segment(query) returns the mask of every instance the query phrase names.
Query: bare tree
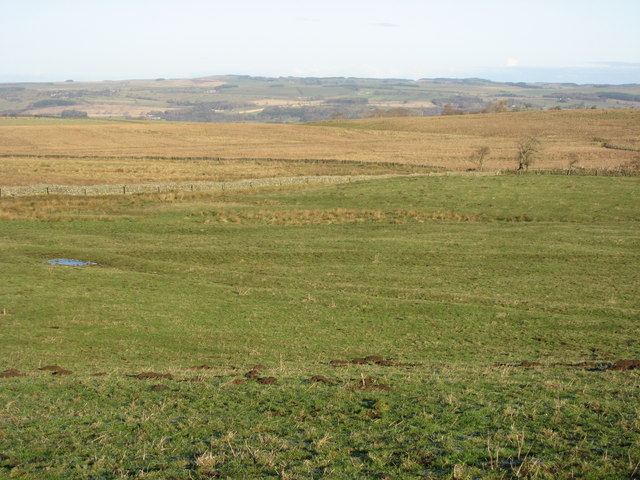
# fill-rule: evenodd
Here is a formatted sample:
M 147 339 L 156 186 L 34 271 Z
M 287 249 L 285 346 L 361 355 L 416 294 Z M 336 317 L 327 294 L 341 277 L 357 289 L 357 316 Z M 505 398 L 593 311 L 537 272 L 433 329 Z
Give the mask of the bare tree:
M 533 164 L 535 157 L 541 150 L 541 142 L 536 137 L 528 136 L 519 140 L 518 145 L 517 159 L 518 163 L 518 171 L 527 171 L 529 167 Z
M 484 146 L 475 150 L 472 154 L 469 159 L 477 168 L 481 172 L 483 169 L 484 162 L 486 158 L 492 152 L 488 146 Z

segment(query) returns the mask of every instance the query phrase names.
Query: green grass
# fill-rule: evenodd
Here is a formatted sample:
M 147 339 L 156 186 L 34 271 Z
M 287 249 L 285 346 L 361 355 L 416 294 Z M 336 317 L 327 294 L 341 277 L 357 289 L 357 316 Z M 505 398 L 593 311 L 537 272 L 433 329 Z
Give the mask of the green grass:
M 0 222 L 0 318 L 1 369 L 18 368 L 29 376 L 0 379 L 0 477 L 38 478 L 636 478 L 640 473 L 639 371 L 610 371 L 602 368 L 615 360 L 640 358 L 638 315 L 640 240 L 637 178 L 526 176 L 495 177 L 421 177 L 304 188 L 211 194 L 59 200 L 58 214 L 47 221 L 21 220 L 52 199 L 1 199 L 14 204 L 15 220 Z M 401 365 L 329 366 L 330 360 L 371 355 L 397 358 Z M 257 363 L 268 367 L 261 375 L 277 377 L 277 385 L 231 384 Z M 46 265 L 43 260 L 59 257 L 92 260 L 100 266 L 73 268 Z M 147 370 L 173 374 L 174 380 L 139 380 L 130 376 Z M 390 386 L 390 390 L 356 388 L 369 375 Z M 75 371 L 62 378 L 37 369 L 49 363 Z M 310 382 L 311 376 L 322 374 L 334 380 L 332 384 Z M 523 360 L 542 364 L 531 368 L 518 366 Z M 593 361 L 593 368 L 568 366 Z M 192 370 L 203 363 L 212 369 Z M 158 383 L 168 390 L 151 391 Z

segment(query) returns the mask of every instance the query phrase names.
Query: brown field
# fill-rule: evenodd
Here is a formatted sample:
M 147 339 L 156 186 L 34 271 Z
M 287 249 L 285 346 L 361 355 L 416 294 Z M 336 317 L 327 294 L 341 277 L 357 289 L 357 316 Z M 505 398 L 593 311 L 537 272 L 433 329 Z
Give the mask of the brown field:
M 133 103 L 127 104 L 117 103 L 111 104 L 107 103 L 84 105 L 80 105 L 72 107 L 68 106 L 61 106 L 32 109 L 25 112 L 30 115 L 60 115 L 64 110 L 75 109 L 87 112 L 90 117 L 108 118 L 117 117 L 136 117 L 145 116 L 160 109 L 160 107 L 154 106 L 146 106 Z M 161 107 L 163 111 L 179 109 L 176 107 Z
M 577 159 L 577 166 L 588 168 L 615 168 L 640 157 L 640 152 L 603 148 L 603 143 L 640 148 L 640 110 L 574 110 L 570 111 L 526 112 L 454 116 L 336 121 L 319 124 L 280 125 L 276 124 L 226 124 L 101 121 L 53 121 L 49 119 L 0 119 L 0 185 L 24 185 L 42 183 L 78 184 L 169 181 L 213 181 L 276 175 L 368 173 L 388 173 L 383 167 L 362 171 L 360 167 L 324 164 L 300 164 L 247 161 L 247 159 L 326 159 L 432 165 L 459 171 L 472 167 L 469 157 L 478 147 L 487 146 L 492 150 L 485 164 L 487 169 L 514 169 L 517 142 L 520 137 L 532 135 L 540 139 L 544 149 L 535 162 L 535 168 L 567 168 L 570 161 Z M 232 162 L 179 159 L 190 156 L 243 160 Z M 69 158 L 22 158 L 9 155 L 65 155 Z M 126 158 L 133 156 L 152 156 L 173 157 L 160 160 Z

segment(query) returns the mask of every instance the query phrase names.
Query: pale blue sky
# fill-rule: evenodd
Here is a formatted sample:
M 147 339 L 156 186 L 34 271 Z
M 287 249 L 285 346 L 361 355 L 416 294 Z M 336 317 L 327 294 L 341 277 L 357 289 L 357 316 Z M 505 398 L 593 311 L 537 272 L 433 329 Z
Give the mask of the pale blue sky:
M 340 76 L 418 78 L 478 76 L 495 80 L 524 81 L 564 81 L 582 83 L 640 83 L 640 0 L 483 0 L 420 1 L 416 0 L 220 0 L 104 0 L 0 0 L 0 81 L 43 80 L 91 80 L 164 77 L 171 78 L 226 74 L 242 74 L 272 76 Z

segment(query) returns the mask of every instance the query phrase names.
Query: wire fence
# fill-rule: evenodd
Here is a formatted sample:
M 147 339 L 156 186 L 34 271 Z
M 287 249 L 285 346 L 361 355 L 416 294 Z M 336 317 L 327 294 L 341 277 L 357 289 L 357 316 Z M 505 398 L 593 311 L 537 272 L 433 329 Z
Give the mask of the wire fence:
M 0 187 L 0 197 L 55 195 L 82 195 L 86 196 L 119 195 L 154 193 L 165 193 L 178 191 L 187 192 L 221 191 L 278 186 L 288 186 L 310 184 L 336 184 L 397 177 L 444 176 L 491 176 L 500 174 L 502 172 L 433 172 L 422 174 L 399 175 L 395 174 L 369 175 L 350 175 L 334 176 L 328 175 L 260 178 L 226 182 L 187 182 L 165 183 L 130 184 L 74 185 L 39 185 L 4 187 Z

